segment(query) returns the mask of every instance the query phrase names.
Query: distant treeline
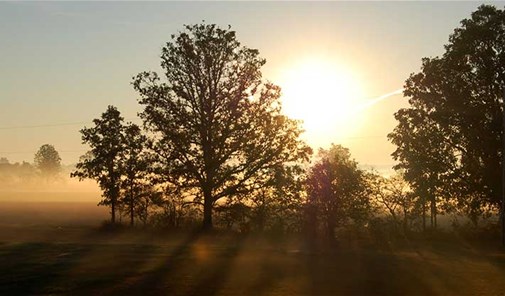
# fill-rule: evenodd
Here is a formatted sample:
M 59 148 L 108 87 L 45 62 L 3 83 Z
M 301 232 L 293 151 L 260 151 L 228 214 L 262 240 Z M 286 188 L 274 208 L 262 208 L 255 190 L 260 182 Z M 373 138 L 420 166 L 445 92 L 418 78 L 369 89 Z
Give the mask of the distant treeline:
M 59 154 L 52 144 L 43 144 L 35 154 L 33 163 L 24 161 L 20 163 L 18 162 L 12 163 L 5 157 L 0 157 L 0 191 L 35 189 L 39 186 L 42 186 L 64 180 L 62 178 L 75 168 L 73 165 L 66 166 L 62 165 Z
M 17 163 L 10 163 L 7 158 L 2 157 L 0 160 L 0 186 L 5 189 L 13 186 L 16 187 L 23 184 L 31 184 L 38 175 L 36 168 L 31 164 L 27 162 Z

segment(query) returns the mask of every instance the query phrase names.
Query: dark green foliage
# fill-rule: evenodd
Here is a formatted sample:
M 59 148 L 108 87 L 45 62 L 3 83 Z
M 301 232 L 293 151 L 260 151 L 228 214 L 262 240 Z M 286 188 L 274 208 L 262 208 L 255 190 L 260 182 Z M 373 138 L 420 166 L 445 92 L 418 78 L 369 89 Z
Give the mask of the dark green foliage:
M 285 163 L 307 158 L 309 150 L 298 138 L 301 131 L 298 123 L 281 114 L 279 87 L 262 81 L 260 68 L 266 63 L 259 55 L 258 50 L 241 46 L 233 30 L 219 28 L 215 25 L 200 24 L 186 27 L 162 49 L 161 65 L 165 79 L 152 72 L 141 73 L 134 78 L 133 85 L 141 97 L 138 102 L 145 107 L 141 115 L 148 130 L 156 136 L 153 147 L 157 157 L 157 172 L 161 175 L 160 180 L 174 185 L 190 201 L 203 204 L 203 227 L 212 228 L 212 210 L 217 202 L 232 196 L 251 193 L 259 186 L 258 182 L 266 179 L 264 175 L 272 173 L 271 168 Z
M 413 186 L 416 193 L 426 202 L 430 201 L 432 222 L 436 224 L 437 202 L 443 201 L 448 209 L 455 206 L 465 211 L 473 220 L 479 217 L 485 209 L 497 208 L 501 199 L 501 186 L 502 112 L 501 108 L 503 92 L 505 85 L 505 12 L 492 6 L 483 5 L 473 13 L 470 19 L 465 19 L 449 38 L 449 44 L 445 46 L 446 51 L 442 57 L 423 58 L 421 72 L 411 75 L 405 85 L 404 95 L 409 97 L 410 107 L 398 111 L 395 115 L 398 125 L 388 138 L 398 147 L 392 156 L 400 162 L 397 168 L 405 169 L 405 177 Z

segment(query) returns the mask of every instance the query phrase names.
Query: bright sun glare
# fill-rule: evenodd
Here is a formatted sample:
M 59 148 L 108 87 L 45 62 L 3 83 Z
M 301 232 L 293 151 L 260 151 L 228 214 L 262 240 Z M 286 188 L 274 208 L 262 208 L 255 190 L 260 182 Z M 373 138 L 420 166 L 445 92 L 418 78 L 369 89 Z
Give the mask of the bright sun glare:
M 309 142 L 318 146 L 323 146 L 349 135 L 353 132 L 356 126 L 357 117 L 359 117 L 358 108 L 363 95 L 363 89 L 352 71 L 340 65 L 327 61 L 311 59 L 300 63 L 286 70 L 281 80 L 283 108 L 285 114 L 293 118 L 303 120 L 303 125 Z

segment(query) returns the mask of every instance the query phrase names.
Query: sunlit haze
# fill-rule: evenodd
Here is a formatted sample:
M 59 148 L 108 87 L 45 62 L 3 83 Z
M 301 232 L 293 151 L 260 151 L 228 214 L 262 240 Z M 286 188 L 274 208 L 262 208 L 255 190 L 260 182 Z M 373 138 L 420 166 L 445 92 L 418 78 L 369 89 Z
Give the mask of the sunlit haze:
M 0 1 L 0 295 L 278 295 L 505 295 L 505 2 L 425 1 Z
M 419 70 L 422 57 L 441 55 L 449 35 L 459 23 L 481 4 L 476 2 L 319 2 L 315 3 L 299 2 L 175 2 L 125 3 L 1 2 L 0 7 L 0 82 L 0 157 L 6 157 L 11 161 L 33 161 L 33 154 L 44 143 L 55 145 L 65 164 L 74 164 L 87 149 L 81 143 L 79 130 L 101 114 L 109 104 L 116 105 L 126 119 L 140 123 L 137 114 L 140 110 L 130 78 L 143 70 L 159 71 L 159 58 L 162 46 L 184 25 L 204 21 L 224 26 L 231 25 L 243 45 L 258 49 L 267 62 L 263 69 L 263 77 L 283 87 L 283 101 L 286 114 L 304 121 L 304 137 L 313 148 L 338 143 L 350 148 L 352 154 L 361 164 L 388 168 L 393 164 L 390 155 L 394 148 L 385 137 L 396 125 L 392 114 L 408 103 L 398 92 L 408 75 Z
M 286 70 L 285 76 L 279 82 L 283 90 L 282 99 L 285 113 L 292 118 L 302 120 L 308 142 L 317 146 L 325 146 L 355 133 L 357 125 L 363 120 L 362 115 L 358 110 L 359 106 L 363 104 L 364 91 L 361 82 L 351 70 L 342 65 L 335 63 L 329 58 L 310 58 L 292 66 Z

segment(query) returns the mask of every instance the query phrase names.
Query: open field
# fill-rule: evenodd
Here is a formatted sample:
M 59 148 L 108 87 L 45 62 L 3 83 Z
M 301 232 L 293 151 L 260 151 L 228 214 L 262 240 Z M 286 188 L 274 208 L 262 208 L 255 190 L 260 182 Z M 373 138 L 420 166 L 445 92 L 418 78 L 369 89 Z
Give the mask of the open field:
M 74 206 L 60 204 L 32 205 L 31 211 L 38 207 L 38 215 L 23 214 L 24 209 L 11 202 L 9 207 L 2 203 L 0 209 L 0 295 L 65 294 L 100 295 L 277 295 L 505 295 L 505 252 L 491 242 L 471 242 L 456 238 L 439 239 L 435 241 L 417 240 L 392 244 L 379 241 L 352 239 L 342 239 L 336 247 L 324 250 L 311 248 L 301 239 L 247 235 L 211 234 L 175 234 L 141 230 L 110 232 L 98 230 L 100 219 L 106 217 L 106 210 L 83 203 L 81 212 L 64 213 Z M 21 223 L 13 223 L 17 216 L 24 217 Z M 89 220 L 78 220 L 83 216 L 94 217 Z

